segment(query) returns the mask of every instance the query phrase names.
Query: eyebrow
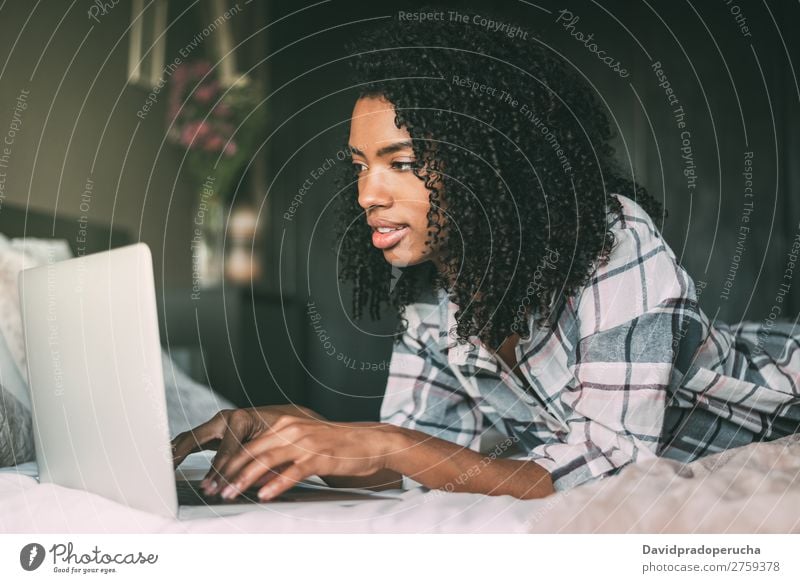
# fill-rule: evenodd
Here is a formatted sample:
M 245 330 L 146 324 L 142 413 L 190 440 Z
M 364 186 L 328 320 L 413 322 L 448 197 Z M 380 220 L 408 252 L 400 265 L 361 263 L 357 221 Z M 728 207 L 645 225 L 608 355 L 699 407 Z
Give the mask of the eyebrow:
M 376 152 L 376 157 L 383 157 L 408 148 L 412 148 L 413 144 L 411 140 L 406 140 L 404 141 L 392 143 L 381 148 Z M 364 152 L 354 146 L 350 145 L 349 148 L 353 154 L 364 156 Z

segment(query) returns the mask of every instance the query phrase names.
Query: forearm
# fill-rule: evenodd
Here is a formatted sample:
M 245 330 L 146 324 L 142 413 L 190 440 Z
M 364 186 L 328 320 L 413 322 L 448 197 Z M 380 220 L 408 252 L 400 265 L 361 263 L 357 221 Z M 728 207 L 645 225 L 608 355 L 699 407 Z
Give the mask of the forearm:
M 422 432 L 394 427 L 394 447 L 387 459 L 387 468 L 407 476 L 432 489 L 443 489 L 447 491 L 479 493 L 490 495 L 509 495 L 523 499 L 542 498 L 554 492 L 550 474 L 534 462 L 498 458 L 484 455 L 453 443 L 433 437 Z
M 321 476 L 324 481 L 331 487 L 344 488 L 361 488 L 379 491 L 389 489 L 398 489 L 402 487 L 402 475 L 392 470 L 384 469 L 370 475 L 364 476 Z
M 326 476 L 322 478 L 330 485 L 336 487 L 357 487 L 375 489 L 400 488 L 403 474 L 432 489 L 443 489 L 447 491 L 481 493 L 489 495 L 509 495 L 523 499 L 542 498 L 554 492 L 549 472 L 534 462 L 495 458 L 483 455 L 453 443 L 420 432 L 384 424 L 377 427 L 369 438 L 379 444 L 385 459 L 385 468 L 369 476 Z

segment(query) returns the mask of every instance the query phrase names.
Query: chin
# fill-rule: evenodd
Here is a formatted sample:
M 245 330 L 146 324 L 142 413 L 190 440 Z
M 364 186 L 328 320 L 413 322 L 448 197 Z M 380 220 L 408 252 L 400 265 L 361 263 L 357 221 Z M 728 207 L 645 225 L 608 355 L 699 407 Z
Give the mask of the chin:
M 419 257 L 412 255 L 410 257 L 408 252 L 403 250 L 388 249 L 383 251 L 385 260 L 394 267 L 401 268 L 412 266 L 422 263 L 428 259 L 428 258 L 424 256 Z

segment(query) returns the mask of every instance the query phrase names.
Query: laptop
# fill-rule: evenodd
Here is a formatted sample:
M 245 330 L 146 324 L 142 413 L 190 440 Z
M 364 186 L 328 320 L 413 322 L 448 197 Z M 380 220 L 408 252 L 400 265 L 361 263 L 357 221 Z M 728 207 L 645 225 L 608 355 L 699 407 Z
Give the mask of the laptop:
M 163 375 L 151 252 L 145 242 L 132 245 L 36 267 L 20 272 L 19 286 L 31 398 L 35 448 L 40 482 L 50 482 L 67 487 L 86 490 L 143 511 L 174 518 L 229 515 L 287 502 L 326 501 L 372 501 L 398 497 L 385 492 L 327 487 L 319 478 L 305 480 L 272 501 L 260 502 L 252 490 L 232 501 L 201 493 L 196 466 L 194 480 L 173 468 Z M 211 460 L 206 455 L 204 473 Z

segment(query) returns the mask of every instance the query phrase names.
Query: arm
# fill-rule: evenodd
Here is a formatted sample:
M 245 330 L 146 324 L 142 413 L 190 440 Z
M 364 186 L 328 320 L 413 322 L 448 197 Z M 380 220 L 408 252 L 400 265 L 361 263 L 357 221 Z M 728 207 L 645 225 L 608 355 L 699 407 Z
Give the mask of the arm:
M 509 495 L 522 499 L 541 498 L 554 492 L 550 475 L 541 465 L 529 460 L 500 459 L 490 455 L 483 455 L 469 449 L 418 431 L 388 425 L 384 425 L 375 439 L 383 442 L 380 448 L 383 453 L 384 467 L 375 473 L 364 477 L 350 476 L 325 476 L 324 480 L 330 485 L 336 487 L 357 487 L 379 490 L 401 487 L 404 474 L 430 489 L 442 489 L 448 492 L 468 492 L 492 495 Z
M 428 436 L 422 432 L 398 428 L 393 430 L 396 447 L 387 459 L 387 466 L 401 474 L 406 475 L 431 489 L 442 489 L 446 491 L 481 493 L 489 495 L 510 495 L 517 498 L 526 499 L 545 497 L 554 492 L 550 474 L 537 463 L 527 460 L 502 459 L 482 454 L 446 441 Z
M 280 419 L 271 427 L 245 444 L 218 469 L 222 497 L 230 499 L 253 486 L 260 486 L 259 497 L 269 499 L 279 495 L 301 480 L 313 475 L 347 477 L 351 485 L 366 486 L 357 478 L 372 480 L 377 475 L 393 472 L 395 476 L 408 475 L 431 489 L 499 495 L 507 494 L 521 498 L 538 498 L 553 492 L 548 473 L 534 462 L 496 459 L 420 432 L 385 424 L 365 423 L 338 423 L 287 416 Z
M 379 490 L 400 487 L 404 474 L 432 489 L 443 489 L 449 492 L 469 492 L 530 498 L 546 496 L 553 491 L 549 474 L 534 462 L 498 459 L 492 454 L 484 456 L 463 446 L 421 432 L 384 423 L 335 423 L 308 409 L 293 405 L 223 411 L 201 426 L 180 435 L 174 440 L 176 466 L 191 452 L 207 448 L 218 450 L 209 477 L 203 482 L 207 487 L 213 479 L 219 484 L 208 493 L 219 493 L 229 484 L 236 484 L 235 490 L 240 491 L 254 485 L 263 486 L 274 481 L 280 489 L 274 496 L 292 486 L 294 482 L 314 474 L 321 475 L 329 485 L 337 487 L 359 487 Z
M 290 417 L 281 418 L 218 465 L 219 483 L 233 486 L 222 494 L 232 495 L 254 484 L 264 485 L 260 491 L 266 497 L 275 497 L 298 480 L 318 474 L 331 486 L 382 489 L 399 487 L 409 479 L 433 489 L 501 495 L 506 494 L 523 498 L 541 497 L 553 492 L 547 471 L 533 461 L 501 459 L 477 453 L 484 428 L 484 417 L 445 365 L 427 350 L 423 340 L 416 337 L 418 317 L 414 308 L 407 312 L 409 328 L 396 345 L 391 358 L 389 380 L 381 409 L 381 423 L 338 423 L 317 419 Z
M 408 487 L 414 482 L 434 488 L 422 479 L 423 474 L 430 477 L 431 472 L 418 473 L 413 470 L 433 467 L 411 468 L 416 458 L 430 460 L 436 453 L 454 446 L 451 451 L 466 450 L 458 456 L 459 463 L 470 457 L 468 447 L 478 451 L 485 420 L 480 410 L 466 393 L 447 366 L 426 348 L 426 344 L 435 346 L 435 341 L 425 333 L 421 315 L 426 304 L 407 306 L 406 313 L 408 328 L 395 344 L 390 363 L 388 381 L 380 412 L 381 421 L 400 430 L 393 442 L 414 441 L 416 445 L 408 448 L 409 456 L 397 455 L 408 459 L 395 460 L 408 472 L 387 468 L 372 476 L 356 477 L 323 476 L 328 485 L 343 487 L 361 487 L 378 489 Z M 510 465 L 505 462 L 492 465 L 492 470 L 485 477 L 500 467 Z M 470 469 L 465 467 L 455 472 L 455 479 Z M 438 481 L 447 485 L 450 479 L 443 477 Z M 464 484 L 450 484 L 451 489 Z

